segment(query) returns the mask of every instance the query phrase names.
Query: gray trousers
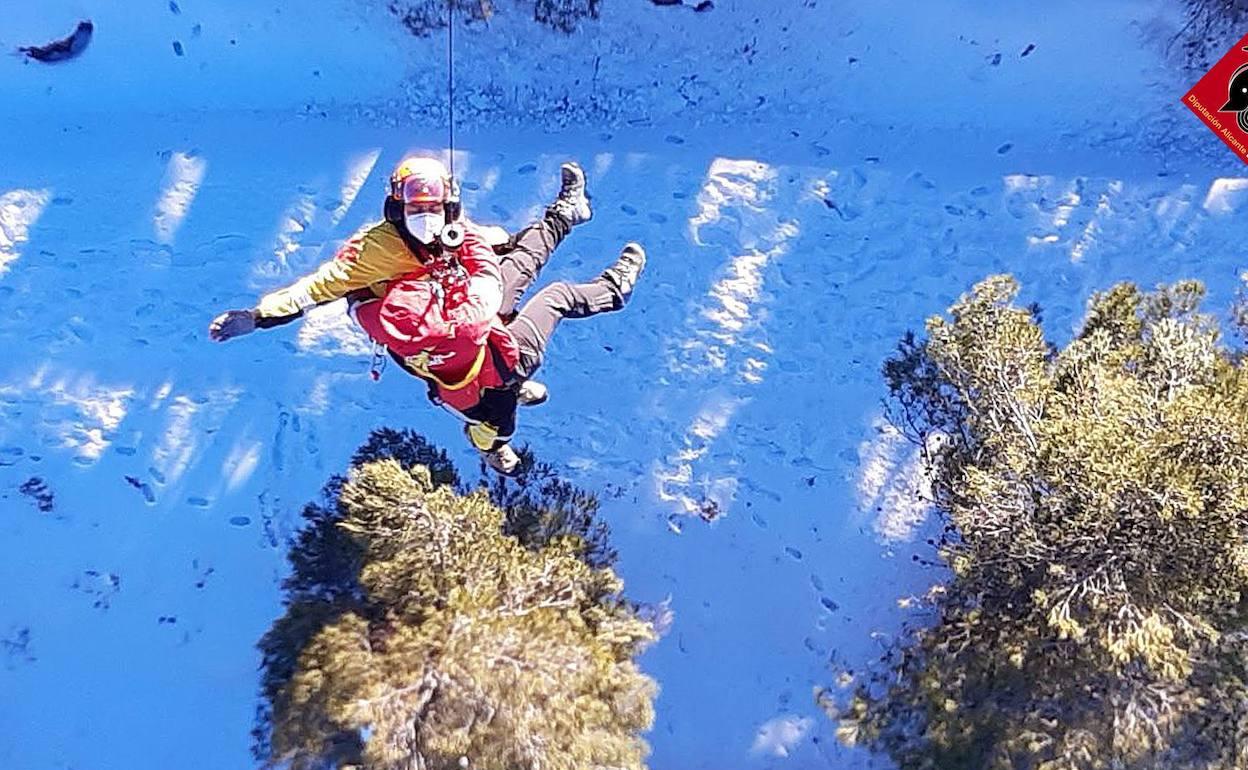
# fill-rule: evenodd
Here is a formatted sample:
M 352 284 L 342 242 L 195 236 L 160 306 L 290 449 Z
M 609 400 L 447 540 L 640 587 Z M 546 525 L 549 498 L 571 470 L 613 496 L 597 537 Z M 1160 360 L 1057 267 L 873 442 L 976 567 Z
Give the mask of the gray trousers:
M 554 250 L 570 230 L 570 225 L 560 216 L 548 211 L 544 217 L 515 235 L 508 250 L 500 258 L 503 281 L 504 299 L 500 315 L 508 321 L 508 327 L 519 346 L 520 354 L 517 374 L 522 380 L 532 377 L 541 366 L 549 340 L 560 322 L 566 318 L 585 318 L 596 314 L 622 309 L 623 302 L 618 290 L 607 279 L 600 277 L 589 282 L 576 284 L 558 281 L 545 286 L 515 312 L 522 297 L 535 281 Z

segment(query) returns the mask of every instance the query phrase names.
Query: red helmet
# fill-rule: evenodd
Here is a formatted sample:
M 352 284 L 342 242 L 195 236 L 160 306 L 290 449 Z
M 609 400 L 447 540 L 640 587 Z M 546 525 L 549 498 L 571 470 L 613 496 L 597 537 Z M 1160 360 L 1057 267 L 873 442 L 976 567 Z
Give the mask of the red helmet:
M 443 203 L 453 199 L 452 190 L 452 181 L 446 167 L 437 159 L 425 157 L 407 157 L 397 166 L 391 177 L 390 184 L 390 199 L 402 204 L 421 202 L 432 203 Z

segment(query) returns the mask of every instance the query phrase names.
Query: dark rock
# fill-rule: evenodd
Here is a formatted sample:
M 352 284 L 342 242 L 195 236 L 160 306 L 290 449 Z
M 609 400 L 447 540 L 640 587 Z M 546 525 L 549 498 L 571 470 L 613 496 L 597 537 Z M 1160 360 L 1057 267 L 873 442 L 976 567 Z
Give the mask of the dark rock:
M 31 59 L 43 62 L 56 62 L 73 58 L 81 54 L 89 43 L 93 34 L 94 27 L 92 22 L 88 20 L 80 21 L 74 32 L 69 36 L 41 46 L 20 47 L 18 51 Z

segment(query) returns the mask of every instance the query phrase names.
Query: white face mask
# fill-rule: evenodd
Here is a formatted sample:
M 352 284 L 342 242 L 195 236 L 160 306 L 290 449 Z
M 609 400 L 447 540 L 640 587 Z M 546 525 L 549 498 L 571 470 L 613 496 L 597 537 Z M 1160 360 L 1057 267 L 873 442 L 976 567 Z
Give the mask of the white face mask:
M 440 213 L 422 213 L 422 214 L 405 215 L 405 224 L 410 234 L 418 241 L 427 245 L 432 244 L 438 237 L 445 223 L 445 216 Z

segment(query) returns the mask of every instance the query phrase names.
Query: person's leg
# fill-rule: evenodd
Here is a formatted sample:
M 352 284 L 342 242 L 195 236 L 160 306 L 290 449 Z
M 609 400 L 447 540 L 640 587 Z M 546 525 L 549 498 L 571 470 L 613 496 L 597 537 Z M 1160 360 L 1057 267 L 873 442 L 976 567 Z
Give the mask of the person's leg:
M 465 422 L 464 431 L 469 441 L 488 465 L 504 475 L 512 475 L 519 469 L 520 458 L 509 443 L 515 431 L 517 395 L 512 388 L 495 389 L 487 388 L 482 391 L 481 400 L 474 406 L 458 414 Z
M 512 318 L 522 296 L 533 283 L 555 249 L 572 228 L 593 218 L 586 189 L 585 176 L 578 164 L 566 163 L 561 166 L 561 188 L 557 198 L 546 210 L 543 217 L 512 237 L 507 247 L 499 250 L 504 290 L 504 299 L 500 315 L 504 318 Z
M 513 315 L 521 298 L 537 278 L 554 250 L 570 231 L 571 225 L 560 215 L 548 209 L 544 216 L 515 235 L 512 248 L 499 258 L 503 287 L 503 301 L 499 315 L 506 319 Z
M 531 378 L 541 365 L 547 345 L 559 323 L 566 318 L 582 318 L 601 312 L 617 309 L 617 294 L 602 280 L 583 284 L 572 284 L 565 282 L 555 282 L 545 287 L 526 303 L 514 320 L 507 325 L 519 347 L 520 357 L 517 372 L 522 378 Z
M 632 289 L 644 266 L 645 254 L 639 245 L 630 243 L 624 249 L 619 260 L 595 280 L 581 284 L 557 282 L 545 287 L 527 302 L 508 327 L 516 341 L 521 352 L 516 374 L 525 379 L 532 377 L 541 366 L 548 343 L 559 323 L 566 318 L 584 318 L 601 313 L 622 309 L 631 295 Z
M 462 413 L 463 418 L 468 422 L 465 431 L 473 445 L 482 452 L 487 452 L 509 442 L 515 433 L 517 404 L 517 393 L 511 388 L 487 388 L 482 391 L 482 398 L 476 405 Z

